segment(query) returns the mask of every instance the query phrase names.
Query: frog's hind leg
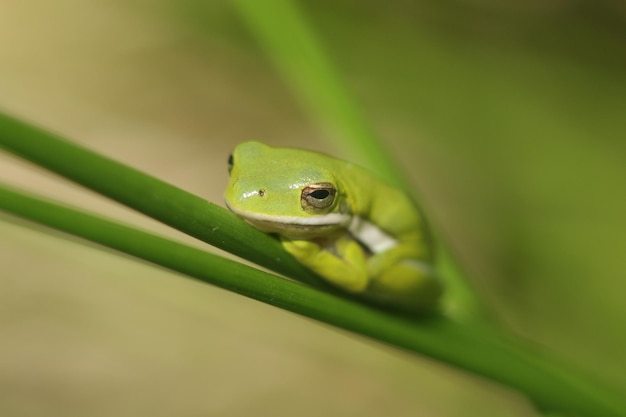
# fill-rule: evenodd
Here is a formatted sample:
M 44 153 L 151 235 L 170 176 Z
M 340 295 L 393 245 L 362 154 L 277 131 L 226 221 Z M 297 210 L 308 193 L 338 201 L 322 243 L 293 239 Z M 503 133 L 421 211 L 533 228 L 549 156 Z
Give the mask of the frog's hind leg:
M 386 268 L 377 276 L 373 278 L 367 291 L 366 296 L 374 301 L 390 305 L 396 305 L 411 310 L 428 310 L 436 306 L 443 289 L 441 282 L 430 264 L 419 260 L 411 259 L 401 259 L 396 263 Z

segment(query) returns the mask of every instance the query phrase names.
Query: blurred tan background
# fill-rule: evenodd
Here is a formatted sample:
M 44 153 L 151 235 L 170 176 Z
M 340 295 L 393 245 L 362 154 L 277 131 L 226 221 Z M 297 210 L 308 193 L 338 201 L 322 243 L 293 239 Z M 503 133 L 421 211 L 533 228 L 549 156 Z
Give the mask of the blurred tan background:
M 407 170 L 436 226 L 446 235 L 489 305 L 512 330 L 547 347 L 611 384 L 626 386 L 625 306 L 626 190 L 626 9 L 621 2 L 516 1 L 503 4 L 486 0 L 389 2 L 341 0 L 301 2 L 373 126 Z M 0 214 L 0 277 L 0 416 L 320 416 L 485 416 L 534 416 L 531 406 L 513 392 L 440 365 L 405 354 L 75 240 L 42 231 Z M 225 160 L 235 143 L 250 139 L 335 152 L 321 130 L 313 125 L 237 17 L 228 1 L 69 0 L 17 2 L 0 0 L 0 110 L 29 120 L 210 200 L 220 203 L 227 177 Z M 0 153 L 0 180 L 198 245 L 205 246 L 4 153 Z

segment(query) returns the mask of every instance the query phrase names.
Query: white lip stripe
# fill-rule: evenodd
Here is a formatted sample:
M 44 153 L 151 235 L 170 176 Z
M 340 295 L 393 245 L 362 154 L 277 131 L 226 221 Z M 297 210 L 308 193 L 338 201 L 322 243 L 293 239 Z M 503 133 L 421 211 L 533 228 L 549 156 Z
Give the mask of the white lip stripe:
M 387 234 L 372 223 L 355 216 L 349 226 L 350 233 L 373 253 L 381 253 L 394 247 L 398 244 L 397 240 Z
M 335 213 L 331 213 L 309 217 L 285 216 L 256 213 L 252 213 L 238 210 L 229 206 L 230 210 L 234 212 L 245 219 L 248 219 L 252 221 L 257 221 L 281 224 L 290 224 L 308 226 L 344 225 L 350 221 L 351 216 L 347 214 Z
M 238 215 L 248 220 L 287 225 L 315 226 L 348 225 L 348 230 L 353 236 L 373 253 L 381 253 L 398 245 L 398 241 L 386 233 L 372 223 L 355 216 L 349 214 L 333 213 L 308 217 L 286 216 L 281 216 L 257 213 L 252 213 L 235 209 L 227 203 L 228 208 Z

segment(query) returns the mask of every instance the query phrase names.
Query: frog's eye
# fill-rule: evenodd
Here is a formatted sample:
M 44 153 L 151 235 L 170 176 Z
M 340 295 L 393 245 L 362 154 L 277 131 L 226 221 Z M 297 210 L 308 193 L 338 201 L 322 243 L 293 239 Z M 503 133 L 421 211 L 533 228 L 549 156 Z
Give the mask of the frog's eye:
M 301 195 L 301 204 L 304 209 L 321 209 L 329 207 L 333 204 L 336 193 L 336 189 L 334 185 L 330 183 L 318 183 L 307 186 L 303 189 Z
M 234 164 L 234 158 L 233 154 L 231 154 L 228 159 L 228 170 L 229 174 L 230 174 L 233 168 Z

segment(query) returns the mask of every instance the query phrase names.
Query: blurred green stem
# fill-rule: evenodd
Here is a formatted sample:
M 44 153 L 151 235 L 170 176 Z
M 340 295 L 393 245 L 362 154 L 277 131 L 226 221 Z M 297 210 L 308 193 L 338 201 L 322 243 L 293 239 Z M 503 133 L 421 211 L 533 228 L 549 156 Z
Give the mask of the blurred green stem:
M 344 154 L 350 155 L 352 160 L 363 163 L 388 182 L 407 188 L 404 175 L 397 164 L 389 157 L 387 148 L 378 140 L 366 121 L 341 78 L 333 66 L 317 37 L 296 5 L 290 0 L 233 0 L 240 14 L 283 76 L 289 83 L 302 103 L 319 123 L 326 128 L 330 144 L 339 146 Z
M 382 178 L 411 192 L 412 188 L 407 183 L 399 164 L 390 157 L 387 149 L 372 130 L 336 69 L 333 65 L 317 36 L 296 4 L 290 0 L 232 0 L 240 14 L 299 99 L 317 121 L 327 128 L 332 144 L 339 144 L 343 153 L 350 156 L 350 160 L 360 162 L 375 172 Z M 443 302 L 447 313 L 466 320 L 484 320 L 488 318 L 488 312 L 455 261 L 442 237 L 435 231 L 438 255 L 437 268 L 447 287 Z

